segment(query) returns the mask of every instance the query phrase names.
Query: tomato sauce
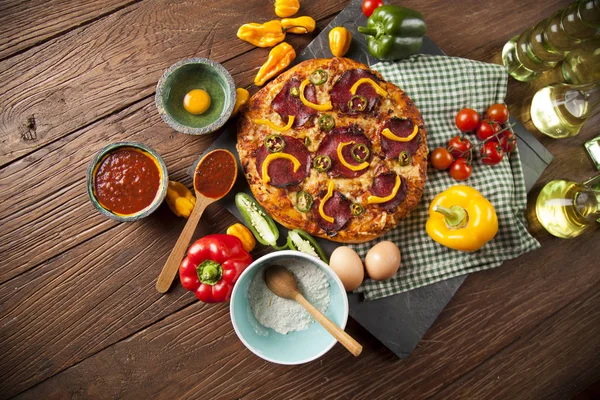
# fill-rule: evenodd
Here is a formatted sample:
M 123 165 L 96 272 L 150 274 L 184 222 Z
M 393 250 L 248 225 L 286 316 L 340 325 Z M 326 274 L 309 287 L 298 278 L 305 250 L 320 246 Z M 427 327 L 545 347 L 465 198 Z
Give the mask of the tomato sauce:
M 103 207 L 117 214 L 133 214 L 142 210 L 150 205 L 155 198 L 160 186 L 160 171 L 155 161 L 145 153 L 132 148 L 121 148 L 108 154 L 97 167 L 95 175 L 95 190 L 97 199 Z
M 214 151 L 203 158 L 195 172 L 194 184 L 197 191 L 206 197 L 219 199 L 224 196 L 230 189 L 237 175 L 237 166 L 234 157 L 228 151 Z

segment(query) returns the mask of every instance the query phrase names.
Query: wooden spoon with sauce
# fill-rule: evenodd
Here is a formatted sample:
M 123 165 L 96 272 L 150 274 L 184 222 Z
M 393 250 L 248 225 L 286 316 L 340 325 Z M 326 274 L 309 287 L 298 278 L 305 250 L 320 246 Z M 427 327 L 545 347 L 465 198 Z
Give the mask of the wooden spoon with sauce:
M 195 206 L 190 215 L 187 222 L 157 280 L 156 288 L 161 294 L 168 291 L 177 273 L 190 241 L 202 214 L 208 205 L 224 197 L 232 189 L 237 177 L 237 164 L 234 155 L 229 151 L 222 149 L 216 149 L 206 154 L 197 165 L 194 176 L 194 187 L 196 198 Z
M 284 267 L 277 265 L 272 265 L 267 267 L 264 273 L 264 279 L 267 286 L 274 294 L 280 297 L 296 301 L 301 305 L 340 343 L 355 356 L 359 356 L 362 351 L 362 346 L 341 328 L 336 325 L 315 307 L 303 296 L 298 288 L 296 280 L 293 274 Z

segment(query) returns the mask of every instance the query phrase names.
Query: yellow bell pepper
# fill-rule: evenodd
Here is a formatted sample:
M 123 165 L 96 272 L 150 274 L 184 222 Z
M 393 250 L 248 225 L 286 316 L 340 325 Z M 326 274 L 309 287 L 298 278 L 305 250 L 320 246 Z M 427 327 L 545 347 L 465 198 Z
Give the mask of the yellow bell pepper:
M 332 55 L 336 57 L 343 57 L 348 51 L 350 47 L 352 40 L 352 35 L 350 31 L 344 27 L 339 26 L 334 28 L 330 31 L 328 36 L 329 40 L 329 44 Z
M 282 18 L 286 18 L 291 16 L 298 12 L 300 5 L 299 0 L 275 0 L 275 12 L 278 17 Z
M 253 23 L 243 24 L 238 30 L 237 37 L 254 45 L 260 47 L 272 47 L 282 42 L 285 38 L 285 32 L 280 21 L 278 20 L 271 20 L 263 24 Z
M 227 229 L 226 233 L 238 237 L 241 241 L 244 249 L 248 252 L 252 251 L 256 245 L 256 241 L 251 231 L 244 225 L 240 223 L 235 223 L 237 224 L 232 225 Z
M 303 34 L 313 32 L 316 26 L 316 23 L 314 19 L 308 16 L 301 16 L 303 17 L 291 18 L 285 18 L 281 20 L 282 28 L 283 26 L 284 31 L 297 34 Z
M 284 42 L 271 49 L 267 61 L 262 65 L 254 80 L 255 85 L 260 86 L 264 85 L 269 80 L 277 75 L 287 67 L 293 61 L 296 56 L 296 53 L 292 46 Z
M 426 224 L 426 231 L 433 240 L 447 247 L 457 250 L 468 252 L 476 251 L 482 247 L 495 236 L 498 230 L 498 220 L 494 207 L 482 194 L 472 187 L 461 185 L 455 185 L 437 195 L 429 206 L 429 218 Z
M 242 106 L 246 104 L 250 96 L 248 90 L 247 90 L 243 88 L 237 88 L 236 91 L 236 100 L 233 111 L 232 112 L 232 117 L 236 115 L 239 111 Z
M 167 191 L 166 201 L 169 207 L 173 212 L 176 215 L 180 217 L 188 218 L 196 203 L 196 199 L 193 193 L 184 185 L 179 182 L 169 180 Z

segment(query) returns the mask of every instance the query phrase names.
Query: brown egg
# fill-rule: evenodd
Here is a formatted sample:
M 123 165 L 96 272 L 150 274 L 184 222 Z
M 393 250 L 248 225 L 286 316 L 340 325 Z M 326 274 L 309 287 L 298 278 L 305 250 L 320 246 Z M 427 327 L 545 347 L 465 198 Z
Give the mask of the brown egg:
M 368 252 L 365 259 L 365 266 L 369 277 L 375 280 L 386 280 L 394 276 L 400 267 L 401 259 L 400 249 L 393 242 L 387 241 L 382 241 L 373 246 Z
M 352 291 L 358 288 L 364 279 L 364 271 L 363 264 L 358 254 L 350 247 L 342 246 L 335 249 L 331 255 L 330 260 L 330 266 L 339 277 L 347 291 Z

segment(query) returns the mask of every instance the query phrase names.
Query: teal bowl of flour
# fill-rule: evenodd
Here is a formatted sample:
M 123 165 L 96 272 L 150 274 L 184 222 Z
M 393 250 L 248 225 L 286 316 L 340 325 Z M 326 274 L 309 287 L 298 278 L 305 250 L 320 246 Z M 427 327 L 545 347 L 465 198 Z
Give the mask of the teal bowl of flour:
M 261 279 L 266 267 L 274 264 L 286 267 L 296 276 L 302 294 L 315 306 L 321 310 L 325 309 L 324 313 L 330 320 L 343 329 L 346 325 L 349 309 L 347 296 L 341 281 L 329 266 L 315 257 L 296 251 L 286 250 L 268 254 L 256 260 L 244 271 L 235 285 L 231 296 L 230 307 L 231 320 L 236 334 L 248 349 L 258 356 L 273 363 L 289 365 L 303 364 L 319 358 L 336 345 L 336 340 L 317 322 L 300 312 L 296 305 L 302 309 L 297 303 L 279 298 L 274 299 L 269 297 L 275 295 L 265 290 L 264 283 Z M 293 330 L 283 335 L 276 330 L 284 332 L 301 326 L 302 330 Z M 260 323 L 255 314 L 264 322 L 273 327 L 267 327 Z M 306 287 L 304 283 L 308 283 L 311 287 Z

